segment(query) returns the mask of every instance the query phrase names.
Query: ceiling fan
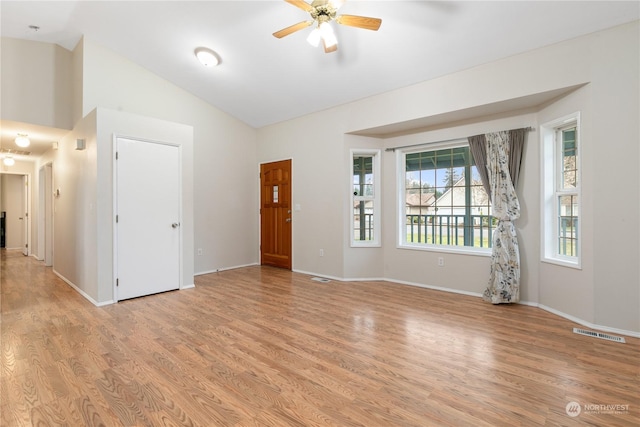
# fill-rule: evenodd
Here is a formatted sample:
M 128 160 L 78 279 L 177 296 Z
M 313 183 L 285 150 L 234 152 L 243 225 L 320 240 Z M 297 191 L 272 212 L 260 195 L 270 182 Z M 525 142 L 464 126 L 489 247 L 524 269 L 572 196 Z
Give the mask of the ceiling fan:
M 286 2 L 295 6 L 309 13 L 313 20 L 303 21 L 273 33 L 276 38 L 281 38 L 317 23 L 317 27 L 308 36 L 307 41 L 314 46 L 318 46 L 321 39 L 326 53 L 337 51 L 337 40 L 329 21 L 334 20 L 339 24 L 360 28 L 377 31 L 382 23 L 381 19 L 354 15 L 342 15 L 336 16 L 337 11 L 344 1 L 336 0 L 313 0 L 311 4 L 307 3 L 302 0 L 285 0 Z

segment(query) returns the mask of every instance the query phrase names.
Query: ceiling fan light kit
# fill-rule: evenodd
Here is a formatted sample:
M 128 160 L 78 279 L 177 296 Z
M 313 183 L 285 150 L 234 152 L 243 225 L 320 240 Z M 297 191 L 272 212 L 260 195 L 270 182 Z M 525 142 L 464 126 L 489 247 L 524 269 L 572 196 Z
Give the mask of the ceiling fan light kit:
M 272 34 L 277 38 L 281 38 L 317 23 L 316 28 L 308 35 L 307 40 L 312 46 L 317 47 L 320 41 L 323 40 L 324 51 L 327 53 L 336 51 L 338 42 L 330 22 L 334 21 L 338 24 L 377 31 L 381 24 L 381 19 L 354 15 L 344 15 L 336 16 L 338 8 L 345 2 L 336 0 L 315 0 L 310 4 L 302 0 L 285 0 L 286 2 L 295 6 L 309 13 L 312 20 L 299 22 Z

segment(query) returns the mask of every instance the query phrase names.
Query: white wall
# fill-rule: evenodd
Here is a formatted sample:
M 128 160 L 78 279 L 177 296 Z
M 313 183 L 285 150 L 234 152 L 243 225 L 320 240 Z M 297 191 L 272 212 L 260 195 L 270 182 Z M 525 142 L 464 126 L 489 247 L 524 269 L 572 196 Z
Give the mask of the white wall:
M 344 277 L 343 264 L 345 234 L 344 211 L 347 205 L 344 196 L 350 182 L 344 182 L 349 171 L 344 152 L 345 114 L 339 107 L 277 125 L 270 126 L 259 130 L 258 162 L 263 163 L 292 158 L 292 204 L 300 206 L 300 211 L 292 211 L 292 239 L 293 251 L 292 264 L 294 270 L 315 273 L 330 277 Z M 258 186 L 257 166 L 252 185 Z M 319 249 L 324 249 L 324 256 L 320 258 Z
M 71 104 L 71 52 L 59 46 L 47 43 L 7 38 L 3 37 L 1 43 L 2 82 L 0 103 L 2 107 L 1 116 L 3 120 L 9 120 L 65 129 L 71 129 L 73 125 Z
M 188 195 L 193 197 L 194 226 L 196 231 L 192 248 L 201 248 L 203 255 L 195 257 L 195 273 L 258 263 L 258 200 L 256 156 L 256 133 L 254 129 L 185 91 L 85 38 L 82 44 L 83 90 L 83 113 L 101 107 L 193 126 L 193 184 Z
M 75 125 L 69 134 L 59 141 L 57 150 L 52 149 L 39 159 L 38 167 L 49 162 L 53 162 L 53 188 L 60 193 L 53 198 L 53 225 L 54 229 L 53 268 L 56 273 L 95 303 L 100 303 L 97 275 L 98 267 L 96 238 L 97 228 L 97 182 L 96 115 L 94 111 Z M 75 150 L 77 138 L 84 138 L 86 142 L 86 150 L 81 151 Z
M 344 278 L 380 277 L 381 272 L 387 279 L 420 285 L 442 287 L 457 292 L 481 294 L 488 280 L 489 261 L 487 257 L 396 248 L 396 177 L 395 156 L 391 153 L 383 153 L 383 253 L 348 247 L 348 177 L 349 149 L 355 146 L 384 147 L 457 138 L 491 131 L 536 125 L 581 110 L 583 127 L 583 201 L 582 210 L 583 268 L 578 270 L 540 262 L 541 203 L 540 198 L 540 134 L 534 131 L 528 135 L 519 189 L 522 214 L 516 225 L 520 238 L 522 264 L 522 299 L 593 326 L 640 333 L 639 217 L 638 188 L 639 93 L 638 86 L 639 31 L 637 21 L 626 25 L 554 45 L 325 111 L 259 129 L 258 162 L 290 157 L 294 160 L 294 203 L 304 202 L 294 221 L 294 269 Z M 347 133 L 426 119 L 435 123 L 429 128 L 406 136 L 377 140 L 355 139 Z M 496 114 L 493 105 L 587 84 L 557 99 L 519 111 L 506 111 Z M 477 114 L 462 121 L 453 118 L 473 110 Z M 437 256 L 445 256 L 445 267 L 437 268 Z M 318 258 L 318 247 L 325 247 L 325 258 Z M 611 216 L 611 206 L 616 206 L 616 215 Z

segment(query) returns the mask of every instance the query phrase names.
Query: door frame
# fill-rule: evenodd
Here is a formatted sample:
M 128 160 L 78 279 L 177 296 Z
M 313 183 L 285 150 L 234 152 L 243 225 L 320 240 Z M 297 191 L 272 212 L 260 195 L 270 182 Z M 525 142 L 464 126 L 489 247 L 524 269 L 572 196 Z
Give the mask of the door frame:
M 117 213 L 117 202 L 118 198 L 117 189 L 117 164 L 116 160 L 117 146 L 117 139 L 128 139 L 146 143 L 150 143 L 164 145 L 173 146 L 178 148 L 179 178 L 179 216 L 180 226 L 178 227 L 179 239 L 179 265 L 178 272 L 179 278 L 178 289 L 183 289 L 184 285 L 183 280 L 183 263 L 184 261 L 183 250 L 183 161 L 182 144 L 174 143 L 127 135 L 114 133 L 112 139 L 112 226 L 112 243 L 113 241 L 112 254 L 113 260 L 112 281 L 113 303 L 119 302 L 118 295 L 117 277 L 118 269 L 118 246 L 116 217 Z
M 294 257 L 294 244 L 295 240 L 294 236 L 295 230 L 294 226 L 295 222 L 294 214 L 295 210 L 293 200 L 294 189 L 293 170 L 293 166 L 294 162 L 293 157 L 286 157 L 282 158 L 278 158 L 266 161 L 258 162 L 258 171 L 257 175 L 258 179 L 257 183 L 258 189 L 257 200 L 258 198 L 258 242 L 257 253 L 258 265 L 262 265 L 261 261 L 262 249 L 261 251 L 262 237 L 262 216 L 260 212 L 262 207 L 261 194 L 262 196 L 261 173 L 261 169 L 262 165 L 276 162 L 289 160 L 291 163 L 290 187 L 291 191 L 291 216 L 292 220 L 291 229 L 291 253 L 290 257 L 291 263 L 291 271 L 294 271 L 293 265 Z
M 27 185 L 23 187 L 22 197 L 24 197 L 22 209 L 26 208 L 26 219 L 23 215 L 24 223 L 22 229 L 24 235 L 22 244 L 27 244 L 25 251 L 25 246 L 22 247 L 23 255 L 27 256 L 31 255 L 32 246 L 31 237 L 31 213 L 32 209 L 31 196 L 31 190 L 32 184 L 31 173 L 4 171 L 0 171 L 0 174 L 22 176 L 23 183 L 26 178 Z
M 39 215 L 38 222 L 38 255 L 39 260 L 43 261 L 45 266 L 53 266 L 53 237 L 54 233 L 53 226 L 53 162 L 47 162 L 39 167 L 39 196 L 38 211 Z

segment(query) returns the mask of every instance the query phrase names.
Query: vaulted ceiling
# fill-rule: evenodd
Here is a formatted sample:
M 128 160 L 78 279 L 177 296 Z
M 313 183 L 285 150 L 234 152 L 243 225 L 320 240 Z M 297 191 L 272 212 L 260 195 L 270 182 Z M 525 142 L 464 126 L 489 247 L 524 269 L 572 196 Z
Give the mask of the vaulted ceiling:
M 339 42 L 337 52 L 328 53 L 305 42 L 312 26 L 280 39 L 273 37 L 272 32 L 310 18 L 306 12 L 281 0 L 244 1 L 0 1 L 1 36 L 54 43 L 71 50 L 83 36 L 110 49 L 256 128 L 275 123 L 437 77 L 637 19 L 639 15 L 639 3 L 634 1 L 463 1 L 345 1 L 338 14 L 364 15 L 383 19 L 379 32 L 333 24 Z M 217 52 L 222 61 L 218 67 L 206 68 L 197 62 L 193 53 L 197 46 L 206 46 Z

